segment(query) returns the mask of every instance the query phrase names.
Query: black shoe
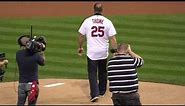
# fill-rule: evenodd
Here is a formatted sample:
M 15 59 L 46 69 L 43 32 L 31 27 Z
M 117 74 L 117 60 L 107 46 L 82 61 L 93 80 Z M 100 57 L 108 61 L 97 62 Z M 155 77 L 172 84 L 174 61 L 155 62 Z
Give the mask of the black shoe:
M 95 102 L 98 101 L 99 97 L 96 96 L 96 97 L 91 98 L 90 100 L 91 102 Z

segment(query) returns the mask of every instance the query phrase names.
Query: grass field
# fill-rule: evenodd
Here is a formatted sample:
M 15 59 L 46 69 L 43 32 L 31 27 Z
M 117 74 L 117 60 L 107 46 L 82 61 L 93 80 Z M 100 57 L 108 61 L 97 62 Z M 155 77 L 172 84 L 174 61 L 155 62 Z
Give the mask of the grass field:
M 147 81 L 167 83 L 181 85 L 185 85 L 185 55 L 185 15 L 129 15 L 125 16 L 116 16 L 108 17 L 114 24 L 118 33 L 117 38 L 118 42 L 123 42 L 130 43 L 133 50 L 144 58 L 145 62 L 144 66 L 138 70 L 139 76 L 140 81 Z M 79 57 L 77 54 L 77 47 L 78 29 L 81 23 L 85 17 L 70 17 L 40 18 L 18 18 L 0 19 L 0 51 L 5 52 L 7 57 L 9 61 L 8 69 L 6 71 L 4 81 L 13 81 L 16 68 L 15 55 L 16 51 L 20 48 L 17 44 L 17 38 L 22 34 L 30 34 L 30 25 L 33 25 L 33 34 L 38 35 L 44 35 L 47 39 L 47 44 L 46 55 L 47 61 L 46 66 L 40 68 L 39 74 L 40 78 L 80 78 L 87 79 L 86 62 L 86 55 Z M 16 79 L 19 77 L 16 75 Z

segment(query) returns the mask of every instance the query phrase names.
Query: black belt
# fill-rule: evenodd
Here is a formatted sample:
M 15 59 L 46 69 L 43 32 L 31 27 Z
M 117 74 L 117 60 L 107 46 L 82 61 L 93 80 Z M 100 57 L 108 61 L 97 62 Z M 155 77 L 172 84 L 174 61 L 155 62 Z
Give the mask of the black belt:
M 111 93 L 116 94 L 132 94 L 137 92 L 137 89 L 136 91 L 130 92 L 127 93 L 123 91 L 119 91 L 115 92 L 114 91 Z

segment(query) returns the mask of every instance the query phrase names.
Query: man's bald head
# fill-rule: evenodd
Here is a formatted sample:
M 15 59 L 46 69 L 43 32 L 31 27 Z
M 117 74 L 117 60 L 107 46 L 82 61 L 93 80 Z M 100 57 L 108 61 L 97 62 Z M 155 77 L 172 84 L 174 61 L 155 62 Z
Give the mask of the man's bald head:
M 118 52 L 122 53 L 126 53 L 128 48 L 128 44 L 124 43 L 120 43 L 118 46 Z
M 97 13 L 102 13 L 103 9 L 103 7 L 101 3 L 95 3 L 94 6 L 94 12 Z

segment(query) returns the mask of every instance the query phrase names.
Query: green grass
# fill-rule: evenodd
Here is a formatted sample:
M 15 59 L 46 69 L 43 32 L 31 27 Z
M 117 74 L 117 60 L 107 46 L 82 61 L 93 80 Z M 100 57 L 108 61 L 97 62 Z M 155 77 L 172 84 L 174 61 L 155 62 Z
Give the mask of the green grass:
M 125 42 L 131 44 L 132 50 L 139 54 L 144 58 L 145 62 L 144 66 L 138 70 L 138 75 L 140 80 L 143 81 L 157 82 L 173 84 L 181 85 L 185 85 L 185 55 L 185 15 L 127 15 L 125 16 L 116 16 L 108 17 L 113 23 L 116 28 L 118 34 L 116 35 L 118 43 Z M 22 34 L 30 34 L 30 25 L 33 25 L 33 34 L 38 35 L 44 35 L 47 39 L 47 48 L 45 52 L 47 60 L 46 66 L 40 67 L 39 76 L 41 78 L 72 78 L 87 79 L 87 70 L 86 55 L 79 57 L 77 54 L 77 47 L 78 29 L 81 23 L 85 17 L 73 16 L 75 17 L 69 17 L 39 18 L 0 18 L 0 51 L 5 52 L 7 57 L 9 60 L 8 68 L 6 71 L 4 81 L 13 81 L 16 68 L 15 58 L 15 54 L 19 47 L 17 44 L 17 38 Z M 15 79 L 18 80 L 18 74 Z M 84 44 L 84 49 L 86 46 Z

